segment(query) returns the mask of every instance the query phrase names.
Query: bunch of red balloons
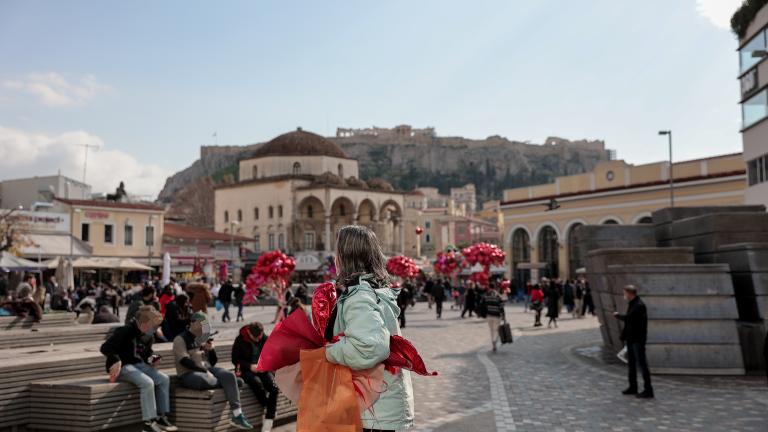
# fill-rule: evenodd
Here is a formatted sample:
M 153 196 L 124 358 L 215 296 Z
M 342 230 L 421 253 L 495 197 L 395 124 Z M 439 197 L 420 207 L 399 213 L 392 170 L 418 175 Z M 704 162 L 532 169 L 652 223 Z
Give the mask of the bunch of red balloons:
M 400 255 L 389 258 L 387 262 L 386 268 L 389 273 L 404 279 L 409 279 L 418 277 L 419 269 L 414 260 L 405 256 Z
M 476 272 L 471 274 L 470 277 L 470 281 L 474 282 L 479 285 L 485 287 L 487 287 L 489 283 L 489 275 L 488 273 L 484 271 L 479 271 L 481 272 Z
M 256 297 L 260 295 L 263 287 L 268 284 L 272 285 L 273 291 L 278 299 L 282 299 L 289 280 L 292 273 L 295 268 L 295 259 L 278 250 L 263 253 L 252 268 L 250 273 L 246 280 L 246 296 L 245 303 L 249 305 Z
M 500 265 L 504 263 L 505 259 L 505 253 L 497 246 L 489 243 L 481 242 L 463 249 L 462 254 L 467 264 L 472 265 L 479 264 L 488 269 L 492 265 Z
M 456 252 L 452 251 L 442 252 L 443 251 L 437 253 L 437 259 L 435 262 L 433 267 L 436 273 L 446 275 L 452 275 L 458 270 L 460 262 L 459 257 Z

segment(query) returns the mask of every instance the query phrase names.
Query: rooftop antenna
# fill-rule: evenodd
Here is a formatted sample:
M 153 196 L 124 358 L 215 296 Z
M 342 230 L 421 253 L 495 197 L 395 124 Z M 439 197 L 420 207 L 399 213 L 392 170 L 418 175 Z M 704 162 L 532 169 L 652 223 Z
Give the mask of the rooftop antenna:
M 89 149 L 93 148 L 94 149 L 98 149 L 99 147 L 98 145 L 90 144 L 75 144 L 84 147 L 84 155 L 83 176 L 83 183 L 86 184 L 87 163 L 88 153 Z

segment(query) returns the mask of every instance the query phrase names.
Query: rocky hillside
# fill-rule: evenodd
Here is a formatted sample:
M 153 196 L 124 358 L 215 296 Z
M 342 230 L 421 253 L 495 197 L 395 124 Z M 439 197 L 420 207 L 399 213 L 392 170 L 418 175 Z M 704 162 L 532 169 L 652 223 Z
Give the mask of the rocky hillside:
M 504 189 L 551 181 L 554 176 L 574 174 L 591 170 L 598 161 L 609 159 L 602 141 L 574 141 L 553 137 L 547 138 L 543 144 L 533 144 L 509 140 L 498 136 L 492 136 L 480 141 L 459 137 L 438 137 L 430 130 L 426 133 L 400 127 L 393 129 L 377 129 L 375 134 L 340 133 L 330 139 L 338 143 L 350 157 L 360 160 L 361 177 L 363 181 L 380 176 L 401 190 L 410 190 L 418 186 L 438 187 L 445 194 L 449 188 L 471 183 L 476 185 L 479 202 L 500 198 Z M 210 175 L 216 183 L 235 180 L 237 161 L 253 152 L 260 144 L 243 146 L 201 147 L 201 158 L 185 169 L 168 178 L 157 200 L 164 203 L 172 203 L 175 195 L 198 178 Z

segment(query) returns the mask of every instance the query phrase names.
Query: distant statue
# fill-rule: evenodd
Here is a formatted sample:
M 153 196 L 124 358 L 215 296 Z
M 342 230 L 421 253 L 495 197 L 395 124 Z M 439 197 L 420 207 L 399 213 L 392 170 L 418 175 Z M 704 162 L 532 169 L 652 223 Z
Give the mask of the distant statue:
M 121 181 L 119 185 L 114 194 L 107 194 L 107 201 L 122 202 L 127 201 L 127 193 L 125 189 L 124 182 Z

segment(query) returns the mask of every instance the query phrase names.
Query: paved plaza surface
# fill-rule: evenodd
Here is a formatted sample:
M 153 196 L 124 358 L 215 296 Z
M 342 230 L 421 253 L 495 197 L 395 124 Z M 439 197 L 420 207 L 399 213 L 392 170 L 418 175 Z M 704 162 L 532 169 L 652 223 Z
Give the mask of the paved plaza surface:
M 428 367 L 439 372 L 437 377 L 413 376 L 416 404 L 416 432 L 545 431 L 768 431 L 768 388 L 764 377 L 682 377 L 654 376 L 655 400 L 639 400 L 619 393 L 627 386 L 626 366 L 601 353 L 598 325 L 596 318 L 573 319 L 565 312 L 558 329 L 532 328 L 533 315 L 522 311 L 519 305 L 507 305 L 507 316 L 515 331 L 515 344 L 503 346 L 497 353 L 491 353 L 489 329 L 484 320 L 459 318 L 459 313 L 446 307 L 442 320 L 437 320 L 424 302 L 408 311 L 408 323 L 404 336 L 412 340 L 423 356 Z M 274 429 L 278 432 L 295 431 L 294 424 Z

